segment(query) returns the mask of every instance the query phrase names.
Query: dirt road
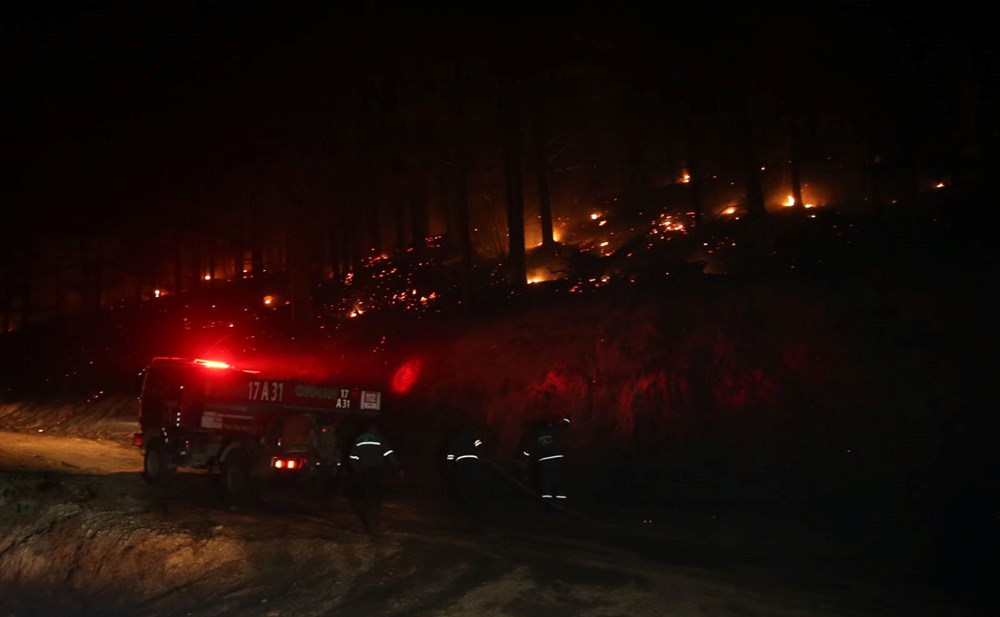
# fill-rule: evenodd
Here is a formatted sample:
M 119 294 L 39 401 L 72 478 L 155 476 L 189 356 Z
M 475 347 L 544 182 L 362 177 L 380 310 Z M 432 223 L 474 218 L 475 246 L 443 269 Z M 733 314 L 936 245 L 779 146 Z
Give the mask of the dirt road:
M 154 490 L 141 481 L 141 455 L 127 444 L 34 433 L 0 432 L 0 615 L 291 616 L 552 616 L 773 615 L 779 616 L 973 614 L 934 596 L 905 593 L 892 582 L 861 582 L 825 572 L 821 564 L 710 543 L 643 524 L 636 513 L 590 510 L 577 516 L 544 510 L 531 500 L 511 494 L 495 496 L 485 533 L 468 533 L 437 488 L 414 481 L 390 487 L 382 537 L 368 538 L 346 500 L 338 497 L 323 505 L 282 493 L 244 510 L 224 507 L 206 474 L 182 474 L 172 486 Z

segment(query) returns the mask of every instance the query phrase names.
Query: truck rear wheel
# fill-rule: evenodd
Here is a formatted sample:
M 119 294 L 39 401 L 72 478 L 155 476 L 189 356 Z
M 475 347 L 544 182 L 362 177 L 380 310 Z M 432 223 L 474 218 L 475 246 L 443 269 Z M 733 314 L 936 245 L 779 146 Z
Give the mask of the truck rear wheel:
M 152 440 L 146 445 L 144 457 L 144 465 L 142 474 L 145 481 L 151 485 L 163 485 L 173 477 L 175 470 L 170 463 L 170 458 L 169 449 L 163 439 L 158 438 Z
M 245 449 L 240 448 L 230 452 L 223 462 L 221 467 L 220 488 L 224 498 L 231 503 L 245 503 L 250 501 L 255 497 L 256 489 L 256 482 L 251 473 L 250 457 Z

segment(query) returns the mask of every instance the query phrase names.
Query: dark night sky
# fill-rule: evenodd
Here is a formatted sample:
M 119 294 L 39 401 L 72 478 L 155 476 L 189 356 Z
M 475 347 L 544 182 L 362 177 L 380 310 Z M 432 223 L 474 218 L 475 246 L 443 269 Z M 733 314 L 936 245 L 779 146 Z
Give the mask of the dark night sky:
M 334 10 L 308 4 L 195 3 L 121 4 L 104 2 L 40 3 L 4 14 L 0 32 L 4 86 L 0 101 L 0 129 L 3 135 L 2 197 L 28 221 L 76 212 L 90 218 L 127 210 L 154 198 L 165 204 L 220 181 L 237 182 L 234 170 L 271 150 L 300 149 L 326 125 L 366 110 L 372 75 L 404 74 L 407 101 L 432 100 L 446 58 L 480 58 L 487 73 L 503 66 L 522 75 L 584 73 L 593 92 L 599 75 L 617 89 L 626 84 L 631 94 L 609 106 L 619 118 L 632 115 L 630 104 L 653 95 L 663 105 L 686 104 L 694 113 L 733 105 L 741 86 L 756 94 L 792 100 L 792 90 L 814 113 L 853 113 L 862 101 L 881 109 L 886 123 L 919 116 L 930 118 L 928 132 L 947 137 L 960 130 L 961 118 L 950 93 L 967 86 L 979 103 L 993 101 L 997 60 L 979 21 L 952 3 L 919 13 L 912 5 L 906 14 L 858 3 L 818 5 L 808 14 L 768 8 L 740 9 L 701 3 L 685 12 L 667 7 L 651 13 L 637 6 L 611 9 L 598 4 L 546 5 L 503 3 L 489 13 L 456 8 L 415 11 L 396 8 L 362 9 L 350 3 Z M 548 91 L 555 108 L 574 102 L 575 86 Z

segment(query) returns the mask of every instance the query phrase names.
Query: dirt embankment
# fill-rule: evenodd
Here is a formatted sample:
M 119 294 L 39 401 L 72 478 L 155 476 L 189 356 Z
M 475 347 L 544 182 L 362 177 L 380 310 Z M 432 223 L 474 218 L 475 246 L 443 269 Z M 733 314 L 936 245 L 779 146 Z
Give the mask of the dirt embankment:
M 57 403 L 26 400 L 12 403 L 0 404 L 0 428 L 7 430 L 77 436 L 82 438 L 111 441 L 124 444 L 131 443 L 132 433 L 138 428 L 138 406 L 135 394 L 113 393 L 102 393 L 87 400 Z
M 256 521 L 247 515 L 163 499 L 150 499 L 136 490 L 145 489 L 135 472 L 119 472 L 108 477 L 40 473 L 0 476 L 0 573 L 0 606 L 12 615 L 233 614 L 249 609 L 251 614 L 294 614 L 289 608 L 299 606 L 292 594 L 308 594 L 309 602 L 338 604 L 337 584 L 367 570 L 381 555 L 394 549 L 391 541 L 373 549 L 357 550 L 367 544 L 360 534 L 337 529 L 321 519 L 311 522 L 300 514 L 291 533 L 272 515 Z M 302 526 L 313 525 L 312 533 L 302 534 Z M 265 611 L 269 603 L 278 608 L 273 612 Z

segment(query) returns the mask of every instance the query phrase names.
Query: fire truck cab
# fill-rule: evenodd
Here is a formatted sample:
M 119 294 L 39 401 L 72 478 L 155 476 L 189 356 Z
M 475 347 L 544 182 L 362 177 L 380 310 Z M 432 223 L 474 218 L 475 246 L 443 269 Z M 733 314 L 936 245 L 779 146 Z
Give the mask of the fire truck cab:
M 341 454 L 358 423 L 377 418 L 381 412 L 381 391 L 268 378 L 257 371 L 235 368 L 227 364 L 199 359 L 157 357 L 146 367 L 139 399 L 139 432 L 134 433 L 134 443 L 144 454 L 143 478 L 151 485 L 165 484 L 179 468 L 202 469 L 217 473 L 218 485 L 227 501 L 249 500 L 267 480 L 287 479 L 302 483 L 333 478 L 341 461 Z

